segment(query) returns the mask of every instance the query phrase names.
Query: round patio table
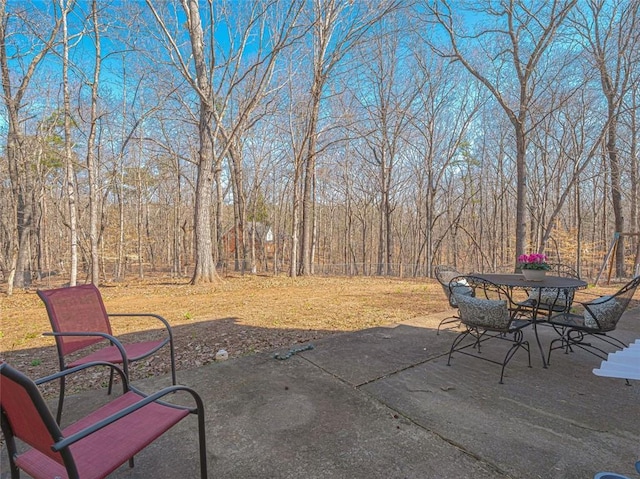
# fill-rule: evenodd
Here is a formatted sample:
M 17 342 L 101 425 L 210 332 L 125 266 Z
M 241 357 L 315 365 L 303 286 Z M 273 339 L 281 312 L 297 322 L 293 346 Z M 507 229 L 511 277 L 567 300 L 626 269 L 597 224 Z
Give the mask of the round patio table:
M 491 273 L 483 274 L 475 273 L 470 275 L 498 285 L 504 286 L 510 289 L 519 289 L 531 291 L 537 289 L 539 297 L 532 309 L 532 323 L 536 339 L 541 355 L 543 367 L 547 369 L 547 363 L 537 330 L 537 323 L 542 322 L 538 320 L 538 312 L 540 301 L 540 295 L 543 290 L 557 290 L 558 294 L 563 291 L 574 291 L 588 287 L 586 282 L 576 278 L 547 275 L 541 281 L 532 281 L 528 280 L 521 274 L 513 274 Z

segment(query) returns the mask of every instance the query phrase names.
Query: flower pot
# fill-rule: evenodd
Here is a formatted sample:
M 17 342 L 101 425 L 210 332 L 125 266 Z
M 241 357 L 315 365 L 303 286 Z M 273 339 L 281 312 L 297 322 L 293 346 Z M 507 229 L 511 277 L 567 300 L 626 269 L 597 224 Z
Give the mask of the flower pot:
M 546 275 L 546 270 L 545 270 L 522 269 L 522 273 L 526 280 L 531 281 L 543 281 Z

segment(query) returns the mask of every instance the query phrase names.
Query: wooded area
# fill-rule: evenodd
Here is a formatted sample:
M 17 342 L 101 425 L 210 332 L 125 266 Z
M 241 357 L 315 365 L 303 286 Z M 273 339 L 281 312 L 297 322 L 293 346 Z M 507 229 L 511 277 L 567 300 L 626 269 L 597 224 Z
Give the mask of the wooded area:
M 614 276 L 636 275 L 640 252 L 639 197 L 640 59 L 640 0 L 414 0 L 148 0 L 139 3 L 108 0 L 0 0 L 0 65 L 2 76 L 0 219 L 0 271 L 8 293 L 48 276 L 64 277 L 70 283 L 111 281 L 153 273 L 191 277 L 192 283 L 216 281 L 221 270 L 261 273 L 431 276 L 434 265 L 446 262 L 466 271 L 514 268 L 517 255 L 542 251 L 555 261 L 573 265 L 584 279 L 596 278 L 609 251 L 615 251 Z

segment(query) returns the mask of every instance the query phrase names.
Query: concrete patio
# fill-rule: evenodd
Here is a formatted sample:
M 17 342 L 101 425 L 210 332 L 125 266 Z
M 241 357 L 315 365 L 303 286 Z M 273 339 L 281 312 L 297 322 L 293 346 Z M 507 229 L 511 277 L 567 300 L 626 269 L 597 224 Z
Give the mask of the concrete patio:
M 295 354 L 286 360 L 275 360 L 272 354 L 258 354 L 178 372 L 179 383 L 194 387 L 203 397 L 206 407 L 209 478 L 563 478 L 592 478 L 597 471 L 614 471 L 637 479 L 633 465 L 640 457 L 640 383 L 595 376 L 591 370 L 599 366 L 601 360 L 580 350 L 568 355 L 555 350 L 549 369 L 544 369 L 531 329 L 525 333 L 532 346 L 532 368 L 527 367 L 526 356 L 521 350 L 506 368 L 505 385 L 498 384 L 500 366 L 457 354 L 448 368 L 446 355 L 455 333 L 447 330 L 436 336 L 439 315 L 389 327 L 339 334 L 314 343 L 314 349 Z M 124 465 L 111 478 L 199 478 L 196 418 L 187 418 L 138 455 L 133 470 Z M 65 424 L 107 398 L 102 390 L 69 397 L 64 418 Z M 628 343 L 640 337 L 640 307 L 625 314 L 615 335 Z M 147 392 L 169 384 L 166 376 L 133 383 Z M 505 343 L 495 340 L 485 345 L 485 355 L 503 354 Z M 542 326 L 541 337 L 546 348 L 556 333 Z M 2 478 L 8 477 L 6 455 L 2 450 Z

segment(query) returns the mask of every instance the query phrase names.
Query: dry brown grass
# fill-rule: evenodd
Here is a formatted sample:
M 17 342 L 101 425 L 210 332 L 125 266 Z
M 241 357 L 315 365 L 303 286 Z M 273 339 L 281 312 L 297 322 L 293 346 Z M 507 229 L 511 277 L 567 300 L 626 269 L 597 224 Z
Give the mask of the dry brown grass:
M 273 351 L 341 332 L 357 330 L 395 323 L 445 310 L 448 306 L 437 283 L 431 280 L 407 280 L 380 278 L 270 277 L 248 276 L 229 276 L 215 285 L 189 286 L 186 280 L 170 280 L 166 278 L 101 285 L 100 289 L 108 312 L 153 312 L 167 318 L 174 330 L 178 369 L 196 367 L 212 361 L 218 349 L 226 349 L 231 357 L 262 351 Z M 33 290 L 0 297 L 2 358 L 33 377 L 40 377 L 57 371 L 58 363 L 53 338 L 41 336 L 50 326 L 43 304 Z M 116 335 L 135 335 L 138 339 L 157 337 L 160 333 L 157 320 L 115 319 L 113 324 Z M 136 377 L 168 372 L 168 363 L 161 357 L 138 363 L 131 374 Z M 104 381 L 100 378 L 95 381 L 85 381 L 85 386 L 91 387 Z
M 100 285 L 108 312 L 151 312 L 162 315 L 171 323 L 174 330 L 178 369 L 192 368 L 211 362 L 219 349 L 226 349 L 231 357 L 258 352 L 285 350 L 299 344 L 342 332 L 359 330 L 427 317 L 431 314 L 446 311 L 449 307 L 436 280 L 358 277 L 305 277 L 301 278 L 248 276 L 228 276 L 215 285 L 189 286 L 186 281 L 164 278 Z M 40 377 L 57 371 L 58 363 L 53 339 L 41 335 L 50 328 L 44 306 L 33 290 L 0 297 L 0 337 L 2 341 L 1 357 L 32 377 Z M 121 336 L 135 335 L 136 340 L 160 336 L 157 320 L 114 319 L 114 332 Z M 133 379 L 159 373 L 169 373 L 168 361 L 161 355 L 150 360 L 137 363 L 132 372 Z M 90 377 L 71 385 L 74 390 L 104 385 L 104 377 Z M 587 295 L 616 290 L 619 284 L 605 288 L 589 289 Z

